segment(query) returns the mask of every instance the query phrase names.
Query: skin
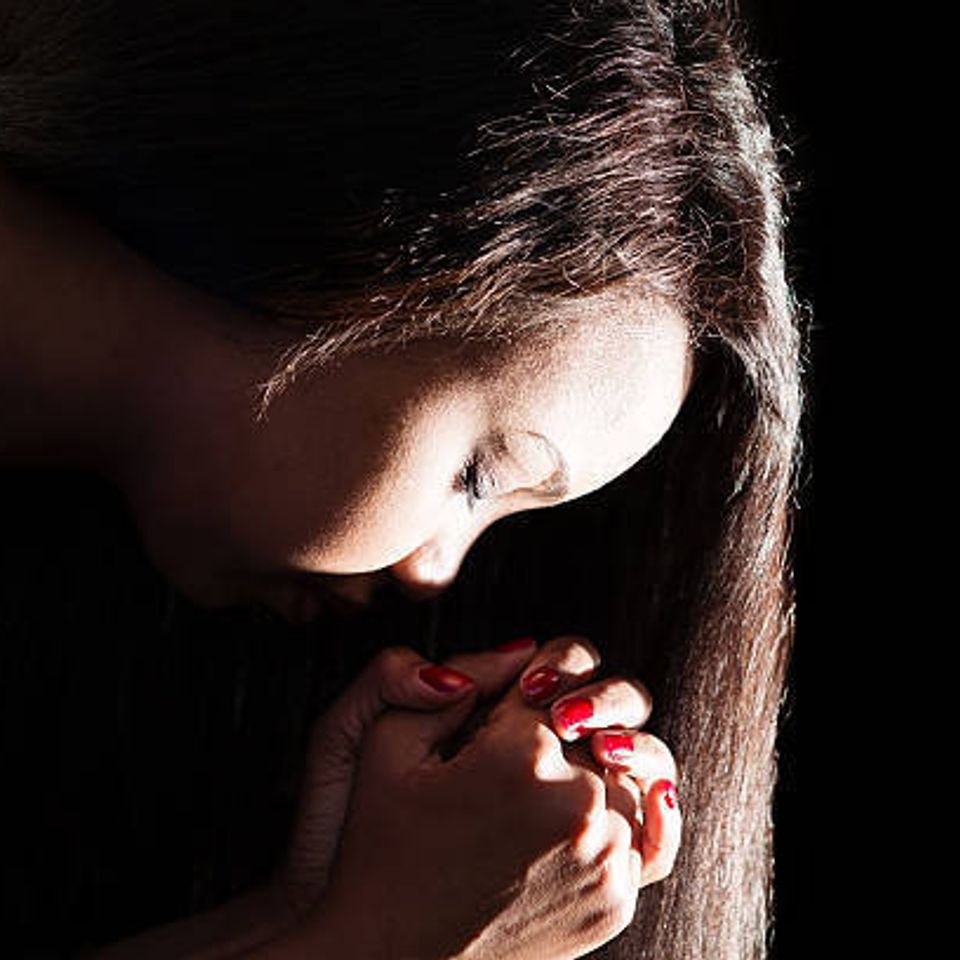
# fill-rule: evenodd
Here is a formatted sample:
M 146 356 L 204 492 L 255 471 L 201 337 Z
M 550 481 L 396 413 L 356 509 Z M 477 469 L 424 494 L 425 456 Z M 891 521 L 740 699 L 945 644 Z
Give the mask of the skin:
M 669 426 L 689 385 L 691 363 L 685 321 L 670 305 L 621 290 L 568 303 L 547 315 L 549 326 L 561 331 L 549 341 L 483 348 L 421 343 L 398 352 L 361 354 L 300 380 L 276 401 L 265 423 L 253 417 L 254 388 L 268 377 L 285 342 L 280 332 L 164 276 L 101 232 L 37 197 L 9 193 L 0 202 L 9 230 L 0 293 L 17 308 L 4 313 L 0 376 L 8 417 L 0 427 L 0 457 L 12 461 L 41 460 L 83 465 L 104 475 L 127 495 L 151 558 L 192 600 L 205 606 L 262 600 L 294 620 L 318 612 L 304 600 L 305 585 L 320 582 L 344 596 L 365 600 L 375 585 L 390 576 L 414 594 L 425 595 L 450 583 L 469 547 L 491 524 L 508 515 L 588 494 L 613 479 L 647 453 Z M 456 482 L 466 460 L 481 451 L 490 490 L 473 508 Z M 569 492 L 557 499 L 528 491 L 553 473 L 555 463 L 537 435 L 548 438 L 569 467 Z M 24 276 L 51 278 L 40 290 L 18 290 Z
M 308 585 L 320 581 L 327 589 L 364 602 L 377 585 L 390 577 L 412 594 L 425 597 L 451 583 L 468 549 L 491 524 L 510 514 L 576 497 L 597 489 L 641 457 L 660 438 L 679 406 L 686 384 L 685 330 L 678 317 L 666 310 L 646 309 L 636 334 L 620 335 L 616 308 L 603 321 L 579 316 L 569 333 L 547 350 L 522 345 L 477 357 L 444 345 L 420 344 L 391 355 L 359 355 L 301 381 L 278 400 L 265 424 L 252 424 L 239 390 L 225 397 L 212 394 L 206 369 L 173 394 L 154 385 L 140 396 L 160 429 L 148 445 L 141 441 L 123 479 L 147 545 L 161 566 L 200 604 L 260 599 L 296 620 L 318 612 Z M 484 497 L 475 501 L 458 480 L 466 462 L 478 452 Z M 557 473 L 558 456 L 568 464 L 569 491 L 562 496 L 533 492 Z M 251 383 L 248 354 L 235 353 L 222 377 Z
M 473 704 L 469 694 L 443 712 L 386 712 L 369 725 L 352 785 L 352 797 L 337 856 L 319 881 L 323 893 L 284 934 L 255 954 L 266 958 L 332 954 L 349 943 L 352 958 L 396 957 L 531 960 L 580 956 L 618 934 L 632 919 L 639 889 L 669 874 L 679 841 L 680 811 L 666 801 L 669 783 L 677 774 L 667 749 L 650 737 L 616 765 L 603 753 L 603 735 L 586 729 L 564 739 L 584 739 L 603 766 L 616 767 L 599 776 L 588 755 L 563 750 L 547 709 L 563 702 L 564 694 L 530 702 L 522 678 L 502 695 L 487 721 L 451 759 L 440 758 L 437 747 L 457 729 Z M 563 676 L 562 690 L 594 691 L 619 702 L 620 714 L 645 719 L 652 705 L 643 686 L 614 681 L 586 684 L 600 664 L 599 653 L 582 637 L 560 637 L 540 649 L 462 656 L 452 662 L 475 678 L 478 696 L 496 694 L 521 665 L 525 677 L 549 664 Z M 314 760 L 325 747 L 322 735 L 313 745 Z M 443 903 L 442 911 L 423 910 L 423 904 Z M 380 669 L 403 675 L 398 663 Z M 381 867 L 372 874 L 368 865 L 375 860 Z M 416 656 L 395 651 L 394 658 Z
M 492 347 L 438 342 L 357 355 L 296 381 L 260 423 L 254 415 L 256 386 L 269 378 L 287 335 L 161 274 L 93 224 L 0 177 L 0 401 L 0 462 L 69 465 L 97 472 L 123 491 L 153 562 L 188 596 L 202 605 L 265 602 L 294 621 L 314 617 L 330 593 L 362 603 L 388 578 L 415 596 L 427 596 L 451 583 L 469 547 L 498 519 L 588 494 L 616 477 L 647 453 L 669 427 L 689 386 L 691 362 L 685 321 L 672 306 L 625 288 L 559 305 L 542 318 L 551 336 Z M 662 782 L 677 778 L 667 747 L 637 730 L 650 714 L 649 696 L 635 680 L 591 680 L 601 658 L 588 641 L 559 638 L 547 647 L 455 659 L 446 665 L 470 678 L 456 691 L 438 691 L 425 683 L 412 650 L 377 659 L 318 723 L 288 868 L 262 896 L 110 952 L 110 956 L 167 956 L 172 942 L 183 955 L 224 956 L 261 945 L 269 956 L 300 956 L 353 943 L 355 957 L 396 955 L 397 945 L 422 957 L 577 956 L 619 932 L 632 915 L 638 888 L 667 874 L 679 843 L 679 811 L 664 804 Z M 471 741 L 450 759 L 437 752 L 485 698 L 497 704 Z M 559 671 L 562 685 L 543 702 L 530 702 L 517 678 L 545 665 Z M 460 851 L 459 896 L 442 917 L 419 909 L 435 883 L 437 902 L 447 902 L 450 850 Z M 580 729 L 568 727 L 560 706 L 573 695 L 590 702 L 595 716 Z M 633 745 L 626 758 L 611 756 L 602 737 L 612 729 L 626 732 Z M 503 811 L 494 832 L 472 808 Z M 480 479 L 480 491 L 465 489 L 471 460 Z M 399 813 L 405 828 L 388 837 L 382 831 Z M 384 925 L 357 922 L 370 915 L 394 918 Z M 500 801 L 508 787 L 516 796 L 505 809 Z M 590 749 L 568 754 L 581 739 Z

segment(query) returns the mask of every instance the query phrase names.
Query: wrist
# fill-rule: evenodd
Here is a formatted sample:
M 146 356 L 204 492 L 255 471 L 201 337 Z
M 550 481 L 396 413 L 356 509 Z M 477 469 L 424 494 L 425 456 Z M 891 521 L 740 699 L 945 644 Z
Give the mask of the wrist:
M 260 946 L 280 938 L 297 922 L 281 890 L 274 884 L 269 884 L 227 902 L 214 910 L 146 931 L 132 938 L 103 948 L 95 953 L 96 960 L 162 960 L 231 960 L 257 950 Z
M 364 924 L 350 914 L 343 913 L 332 903 L 322 902 L 315 905 L 308 915 L 301 915 L 278 936 L 242 954 L 243 960 L 302 960 L 303 956 L 336 957 L 340 960 L 387 960 L 388 954 L 377 948 L 369 922 Z

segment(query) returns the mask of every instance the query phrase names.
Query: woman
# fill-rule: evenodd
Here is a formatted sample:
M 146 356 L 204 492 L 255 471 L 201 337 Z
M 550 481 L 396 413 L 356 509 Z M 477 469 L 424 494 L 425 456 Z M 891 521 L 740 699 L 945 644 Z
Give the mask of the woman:
M 0 165 L 4 170 L 4 360 L 4 462 L 65 464 L 104 477 L 122 493 L 149 559 L 197 606 L 265 605 L 293 620 L 315 620 L 329 596 L 377 603 L 385 582 L 424 597 L 451 584 L 470 546 L 498 519 L 616 487 L 553 535 L 578 562 L 524 566 L 523 592 L 541 576 L 607 611 L 580 639 L 542 613 L 534 625 L 543 642 L 490 651 L 498 631 L 467 606 L 430 665 L 410 649 L 374 657 L 363 670 L 340 664 L 339 695 L 315 724 L 293 837 L 272 882 L 213 911 L 118 946 L 117 955 L 578 956 L 609 941 L 610 956 L 741 957 L 762 954 L 769 878 L 769 814 L 776 715 L 791 628 L 785 545 L 799 403 L 796 336 L 780 251 L 779 186 L 769 136 L 723 19 L 710 5 L 494 4 L 375 3 L 332 14 L 300 6 L 158 4 L 147 7 L 8 3 L 0 29 Z M 681 847 L 674 760 L 679 759 L 688 829 Z M 657 737 L 639 731 L 652 707 L 656 703 Z

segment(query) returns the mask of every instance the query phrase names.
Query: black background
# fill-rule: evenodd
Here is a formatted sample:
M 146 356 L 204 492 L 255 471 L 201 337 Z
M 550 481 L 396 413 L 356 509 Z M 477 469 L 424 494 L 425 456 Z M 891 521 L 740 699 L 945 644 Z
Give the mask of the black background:
M 780 776 L 775 811 L 777 921 L 771 958 L 864 956 L 876 937 L 893 956 L 893 927 L 905 913 L 917 846 L 901 831 L 900 772 L 912 764 L 906 743 L 890 748 L 916 718 L 903 704 L 910 668 L 925 670 L 929 599 L 937 596 L 919 531 L 930 529 L 920 514 L 933 508 L 937 539 L 945 534 L 936 477 L 943 474 L 923 451 L 928 431 L 937 441 L 932 364 L 940 311 L 929 303 L 937 294 L 934 242 L 913 220 L 919 209 L 936 221 L 944 218 L 947 189 L 938 179 L 939 125 L 930 117 L 934 82 L 927 83 L 933 25 L 918 15 L 836 4 L 743 0 L 741 7 L 754 48 L 765 62 L 770 91 L 768 110 L 785 151 L 787 178 L 794 183 L 786 247 L 795 291 L 806 312 L 807 351 L 805 451 L 796 534 L 797 635 L 780 740 Z M 926 804 L 907 788 L 903 810 Z M 898 676 L 884 676 L 890 664 Z
M 902 249 L 891 252 L 886 214 L 890 209 L 890 173 L 904 144 L 890 135 L 889 88 L 906 68 L 877 37 L 877 24 L 812 3 L 741 0 L 753 48 L 765 62 L 769 89 L 768 110 L 784 149 L 787 179 L 793 184 L 787 244 L 793 287 L 808 316 L 805 451 L 796 534 L 797 633 L 780 740 L 780 777 L 775 809 L 776 923 L 771 960 L 856 955 L 864 948 L 862 930 L 849 919 L 850 906 L 860 893 L 863 852 L 877 842 L 873 834 L 865 843 L 861 823 L 870 804 L 860 794 L 860 782 L 873 784 L 869 744 L 886 731 L 892 711 L 871 676 L 870 663 L 882 659 L 893 628 L 886 600 L 901 591 L 901 563 L 889 564 L 897 520 L 888 506 L 882 513 L 873 511 L 876 449 L 884 452 L 883 472 L 890 467 L 885 438 L 891 393 L 903 396 L 906 382 L 898 371 L 894 392 L 889 371 L 910 366 L 882 364 L 870 348 L 901 314 L 890 280 L 906 268 Z M 883 389 L 869 386 L 871 373 L 883 380 Z M 909 128 L 901 115 L 894 126 L 901 132 Z
M 829 19 L 820 19 L 810 4 L 746 0 L 741 5 L 750 46 L 762 61 L 761 75 L 767 80 L 767 107 L 777 139 L 782 145 L 786 179 L 791 188 L 788 206 L 787 256 L 794 293 L 803 307 L 808 351 L 806 418 L 795 547 L 797 603 L 797 632 L 779 740 L 779 777 L 774 811 L 775 833 L 775 920 L 770 960 L 788 960 L 805 955 L 816 944 L 809 939 L 810 908 L 819 851 L 813 845 L 822 811 L 814 799 L 819 779 L 810 761 L 815 711 L 821 708 L 810 666 L 823 639 L 823 608 L 826 600 L 818 574 L 824 490 L 830 474 L 829 397 L 835 318 L 831 316 L 831 254 L 826 223 L 831 187 L 829 112 L 823 108 L 830 96 L 832 53 L 837 37 L 830 37 Z

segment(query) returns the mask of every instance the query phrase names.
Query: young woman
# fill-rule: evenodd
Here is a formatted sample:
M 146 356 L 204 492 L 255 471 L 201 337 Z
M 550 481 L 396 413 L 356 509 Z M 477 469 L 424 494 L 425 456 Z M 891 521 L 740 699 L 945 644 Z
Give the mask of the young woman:
M 797 338 L 780 247 L 780 190 L 770 138 L 726 21 L 712 4 L 371 2 L 333 13 L 302 4 L 77 4 L 47 1 L 0 7 L 0 270 L 4 464 L 64 467 L 102 478 L 122 495 L 148 559 L 197 608 L 269 607 L 290 621 L 323 623 L 330 603 L 367 604 L 371 617 L 311 654 L 327 690 L 299 781 L 299 815 L 238 897 L 236 875 L 179 913 L 200 912 L 106 950 L 108 956 L 576 957 L 606 943 L 610 956 L 751 957 L 763 954 L 769 885 L 769 814 L 777 711 L 790 636 L 787 542 L 799 403 Z M 583 509 L 550 526 L 509 529 L 540 552 L 485 538 L 487 569 L 509 557 L 511 570 L 451 613 L 439 642 L 366 632 L 393 587 L 427 598 L 452 585 L 469 549 L 497 520 L 587 496 Z M 268 709 L 289 719 L 285 747 L 292 752 L 310 711 L 279 694 Z M 541 643 L 504 635 L 495 607 L 519 609 L 527 593 L 524 625 Z M 252 681 L 236 679 L 231 715 L 243 718 Z M 24 646 L 45 634 L 40 611 L 19 631 Z M 674 784 L 681 768 L 685 834 Z M 242 783 L 260 790 L 251 762 Z

